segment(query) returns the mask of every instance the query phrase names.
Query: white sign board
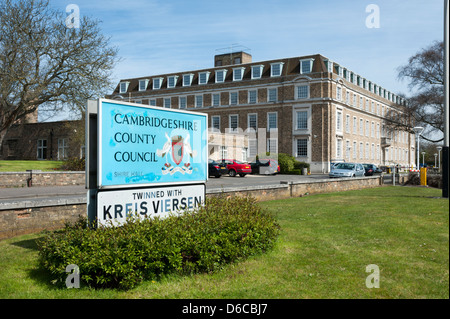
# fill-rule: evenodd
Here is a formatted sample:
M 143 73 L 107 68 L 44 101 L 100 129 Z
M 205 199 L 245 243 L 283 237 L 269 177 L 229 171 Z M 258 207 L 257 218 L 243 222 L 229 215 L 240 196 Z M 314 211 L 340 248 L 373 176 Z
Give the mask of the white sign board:
M 149 217 L 152 218 L 158 216 L 162 218 L 167 217 L 171 212 L 175 213 L 186 210 L 191 210 L 203 205 L 205 198 L 205 184 L 198 185 L 184 185 L 168 187 L 146 188 L 123 190 L 102 191 L 97 194 L 97 218 L 98 226 L 115 226 L 120 225 L 126 222 L 128 216 L 132 214 L 141 218 Z

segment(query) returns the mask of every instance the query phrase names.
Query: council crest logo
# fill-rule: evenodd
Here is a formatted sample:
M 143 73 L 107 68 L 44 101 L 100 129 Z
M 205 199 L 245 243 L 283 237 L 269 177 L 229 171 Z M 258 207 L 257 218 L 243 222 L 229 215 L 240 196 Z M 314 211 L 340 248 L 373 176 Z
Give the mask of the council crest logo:
M 195 158 L 197 154 L 196 150 L 192 150 L 189 140 L 190 140 L 190 136 L 188 132 L 185 138 L 182 135 L 176 134 L 170 137 L 166 132 L 165 135 L 167 141 L 162 148 L 156 151 L 156 156 L 164 158 L 165 156 L 166 162 L 161 169 L 163 175 L 169 174 L 172 175 L 178 172 L 182 174 L 192 174 L 191 158 Z

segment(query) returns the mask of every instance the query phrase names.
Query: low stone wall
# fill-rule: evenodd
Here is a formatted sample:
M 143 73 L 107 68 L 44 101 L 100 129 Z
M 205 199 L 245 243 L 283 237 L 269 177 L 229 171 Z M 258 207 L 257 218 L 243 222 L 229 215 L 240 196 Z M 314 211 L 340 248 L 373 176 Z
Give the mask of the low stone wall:
M 42 186 L 60 186 L 81 185 L 85 185 L 85 172 L 69 171 L 52 171 L 48 172 L 36 171 L 27 171 L 25 172 L 0 172 L 0 187 L 19 187 Z
M 0 202 L 0 239 L 8 238 L 29 233 L 37 232 L 43 230 L 52 230 L 62 228 L 66 222 L 72 222 L 77 220 L 79 216 L 86 216 L 87 212 L 86 204 L 87 200 L 87 196 L 67 196 L 59 198 L 41 198 L 22 200 L 13 200 Z M 363 178 L 349 178 L 335 179 L 313 180 L 294 182 L 282 182 L 281 184 L 260 186 L 225 188 L 221 189 L 211 189 L 207 190 L 207 196 L 216 196 L 223 193 L 227 196 L 253 196 L 259 201 L 264 201 L 294 197 L 300 197 L 309 194 L 325 193 L 377 187 L 381 185 L 381 177 L 365 177 Z

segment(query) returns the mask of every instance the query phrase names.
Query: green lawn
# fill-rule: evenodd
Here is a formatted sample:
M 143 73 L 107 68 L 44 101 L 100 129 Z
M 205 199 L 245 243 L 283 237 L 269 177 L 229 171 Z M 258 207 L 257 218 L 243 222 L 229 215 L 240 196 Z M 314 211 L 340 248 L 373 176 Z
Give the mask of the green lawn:
M 22 172 L 28 170 L 34 170 L 51 171 L 58 168 L 62 165 L 63 161 L 42 161 L 20 160 L 10 160 L 6 161 L 0 161 L 0 172 Z
M 231 298 L 449 298 L 449 200 L 439 198 L 441 190 L 415 187 L 381 187 L 379 188 L 310 196 L 260 203 L 276 215 L 282 228 L 280 237 L 274 249 L 265 254 L 228 266 L 216 273 L 187 276 L 168 276 L 156 282 L 146 282 L 130 291 L 79 289 L 56 289 L 46 273 L 37 267 L 37 252 L 34 240 L 41 235 L 36 234 L 0 241 L 0 298 Z M 366 266 L 370 264 L 377 264 L 380 270 L 380 288 L 366 288 Z

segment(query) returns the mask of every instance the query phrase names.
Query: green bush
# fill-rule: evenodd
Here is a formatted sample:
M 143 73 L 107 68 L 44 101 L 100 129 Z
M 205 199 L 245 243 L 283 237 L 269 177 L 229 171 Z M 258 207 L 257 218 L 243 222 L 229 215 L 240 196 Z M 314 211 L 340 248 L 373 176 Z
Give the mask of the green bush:
M 298 169 L 294 169 L 288 172 L 287 173 L 287 174 L 294 175 L 302 175 L 302 170 Z
M 85 158 L 81 158 L 72 157 L 74 158 L 69 158 L 64 160 L 60 168 L 60 170 L 71 171 L 84 171 L 85 169 Z
M 308 170 L 309 173 L 310 171 L 310 165 L 309 163 L 303 162 L 295 161 L 294 165 L 294 169 L 302 171 L 305 168 L 309 169 Z
M 279 153 L 278 156 L 278 162 L 280 166 L 280 173 L 285 174 L 286 174 L 294 169 L 295 158 L 292 156 L 287 154 L 281 153 Z
M 50 233 L 38 242 L 40 264 L 52 274 L 56 282 L 64 283 L 67 276 L 65 270 L 68 265 L 73 264 L 79 266 L 81 283 L 94 287 L 130 289 L 142 281 L 154 279 L 164 274 L 173 273 L 185 274 L 214 271 L 225 264 L 263 252 L 272 247 L 279 232 L 279 227 L 273 216 L 261 209 L 253 198 L 233 197 L 228 199 L 222 196 L 207 199 L 206 204 L 195 212 L 186 212 L 163 219 L 157 218 L 147 218 L 143 220 L 130 219 L 124 226 L 91 228 L 87 227 L 84 220 L 72 225 L 68 225 L 62 230 Z

